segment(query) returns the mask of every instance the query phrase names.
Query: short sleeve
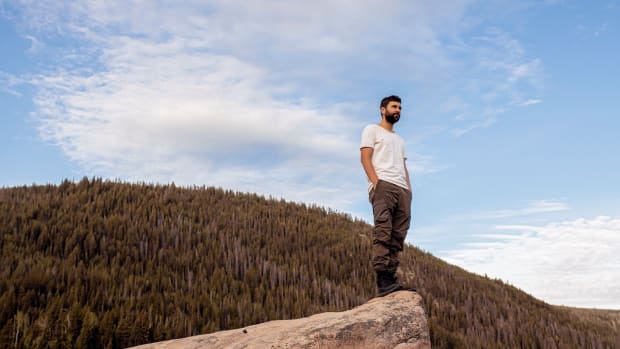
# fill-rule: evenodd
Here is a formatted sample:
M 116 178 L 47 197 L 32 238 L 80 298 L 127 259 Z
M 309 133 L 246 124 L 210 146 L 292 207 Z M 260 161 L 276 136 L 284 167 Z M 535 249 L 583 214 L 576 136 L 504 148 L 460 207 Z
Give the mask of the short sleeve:
M 374 148 L 376 135 L 374 125 L 369 125 L 364 128 L 364 129 L 362 133 L 360 149 L 363 148 L 367 147 Z

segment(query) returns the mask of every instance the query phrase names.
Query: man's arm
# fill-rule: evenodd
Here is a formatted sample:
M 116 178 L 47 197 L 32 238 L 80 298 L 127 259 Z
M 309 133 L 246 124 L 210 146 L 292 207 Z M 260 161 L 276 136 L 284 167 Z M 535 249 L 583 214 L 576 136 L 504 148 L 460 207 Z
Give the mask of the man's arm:
M 404 164 L 403 163 L 405 175 L 407 184 L 409 188 L 409 189 L 412 193 L 412 188 L 410 182 L 410 180 L 405 160 L 403 160 Z
M 375 187 L 378 181 L 378 177 L 375 171 L 374 167 L 372 163 L 372 157 L 374 149 L 370 147 L 362 147 L 361 150 L 361 162 L 367 176 L 373 185 Z

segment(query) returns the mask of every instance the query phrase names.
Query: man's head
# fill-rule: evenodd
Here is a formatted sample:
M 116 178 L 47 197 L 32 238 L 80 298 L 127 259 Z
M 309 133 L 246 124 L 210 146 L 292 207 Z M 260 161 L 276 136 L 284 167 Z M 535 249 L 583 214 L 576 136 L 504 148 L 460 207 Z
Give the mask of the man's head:
M 388 123 L 392 124 L 396 123 L 400 119 L 401 105 L 401 98 L 392 94 L 391 96 L 386 97 L 381 100 L 380 109 L 381 115 Z

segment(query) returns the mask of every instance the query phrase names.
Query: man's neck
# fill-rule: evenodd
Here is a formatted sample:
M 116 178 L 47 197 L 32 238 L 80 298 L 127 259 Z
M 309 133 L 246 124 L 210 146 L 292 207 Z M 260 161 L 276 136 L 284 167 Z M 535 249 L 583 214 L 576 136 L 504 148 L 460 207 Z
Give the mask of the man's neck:
M 393 124 L 392 124 L 388 122 L 384 119 L 382 119 L 382 120 L 378 125 L 383 128 L 390 132 L 394 132 L 393 129 Z

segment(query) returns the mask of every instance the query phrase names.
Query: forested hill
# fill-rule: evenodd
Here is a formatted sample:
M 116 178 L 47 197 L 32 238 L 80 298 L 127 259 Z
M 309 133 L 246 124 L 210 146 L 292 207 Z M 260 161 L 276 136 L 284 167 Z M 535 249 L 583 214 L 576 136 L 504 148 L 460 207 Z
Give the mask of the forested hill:
M 297 318 L 320 312 L 345 310 L 365 302 L 374 295 L 374 275 L 369 264 L 371 226 L 347 215 L 316 207 L 206 187 L 178 188 L 173 185 L 126 184 L 86 178 L 77 183 L 66 181 L 59 185 L 0 188 L 0 348 L 116 348 L 240 327 L 270 320 Z M 416 286 L 425 300 L 434 348 L 620 348 L 617 313 L 582 312 L 548 305 L 504 283 L 466 272 L 408 245 L 401 258 L 401 279 Z

